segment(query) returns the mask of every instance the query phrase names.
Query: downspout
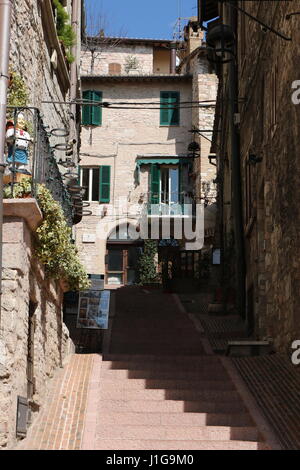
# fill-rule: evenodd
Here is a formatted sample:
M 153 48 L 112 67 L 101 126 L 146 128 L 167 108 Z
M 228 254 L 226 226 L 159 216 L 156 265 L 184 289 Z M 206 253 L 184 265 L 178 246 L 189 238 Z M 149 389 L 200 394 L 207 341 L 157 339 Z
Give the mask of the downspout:
M 230 143 L 232 170 L 232 207 L 233 211 L 236 255 L 236 277 L 237 299 L 237 305 L 239 314 L 246 320 L 246 269 L 243 220 L 243 203 L 240 158 L 240 143 L 239 134 L 236 127 L 234 119 L 235 115 L 238 111 L 238 90 L 237 71 L 236 60 L 229 61 L 228 77 L 229 87 L 228 91 L 229 129 Z M 237 15 L 236 10 L 229 4 L 229 24 L 236 33 Z
M 7 95 L 9 75 L 8 69 L 9 61 L 10 39 L 11 19 L 11 15 L 13 3 L 13 0 L 2 0 L 0 4 L 0 82 L 0 325 L 1 323 L 2 275 L 2 268 L 3 262 L 2 258 L 3 246 L 3 238 L 2 234 L 3 230 L 3 177 L 6 164 L 5 165 L 4 151 L 6 131 L 6 119 Z
M 172 41 L 170 47 L 170 74 L 176 74 L 176 53 L 177 45 L 175 41 Z
M 73 0 L 72 5 L 72 27 L 77 39 L 74 45 L 71 49 L 71 53 L 75 59 L 71 64 L 70 71 L 70 99 L 71 103 L 73 103 L 77 98 L 78 80 L 78 43 L 79 41 L 78 34 L 80 34 L 79 29 L 79 5 L 82 0 Z M 72 160 L 77 164 L 78 160 L 78 141 L 76 117 L 77 115 L 77 105 L 75 104 L 71 104 L 70 108 L 70 140 L 73 144 L 73 156 Z

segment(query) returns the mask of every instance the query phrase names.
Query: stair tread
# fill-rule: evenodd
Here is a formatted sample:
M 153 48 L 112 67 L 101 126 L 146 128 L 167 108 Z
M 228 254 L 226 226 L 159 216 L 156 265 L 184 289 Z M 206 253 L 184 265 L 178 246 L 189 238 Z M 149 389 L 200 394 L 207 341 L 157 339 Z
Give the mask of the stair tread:
M 220 441 L 207 441 L 189 440 L 185 441 L 169 440 L 165 441 L 159 440 L 114 439 L 98 439 L 95 448 L 99 450 L 103 449 L 112 450 L 270 450 L 269 446 L 261 442 L 245 441 L 232 441 L 228 440 Z

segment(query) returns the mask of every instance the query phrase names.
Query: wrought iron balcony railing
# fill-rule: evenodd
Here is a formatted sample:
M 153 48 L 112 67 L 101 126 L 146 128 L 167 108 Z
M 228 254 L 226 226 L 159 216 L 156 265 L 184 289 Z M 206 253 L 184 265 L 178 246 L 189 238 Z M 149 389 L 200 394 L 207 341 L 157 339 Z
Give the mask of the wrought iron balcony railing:
M 12 196 L 13 194 L 13 186 L 23 178 L 31 178 L 31 193 L 34 198 L 37 194 L 37 185 L 40 183 L 44 184 L 50 191 L 53 197 L 61 206 L 69 225 L 72 225 L 78 202 L 75 204 L 64 182 L 64 177 L 61 173 L 56 160 L 55 155 L 56 151 L 66 151 L 68 146 L 65 141 L 61 143 L 61 138 L 67 136 L 67 130 L 63 134 L 62 129 L 49 130 L 44 124 L 38 108 L 26 107 L 7 108 L 10 118 L 7 122 L 6 138 L 7 146 L 6 161 L 7 159 L 7 165 L 3 182 L 11 186 Z M 51 136 L 59 142 L 52 147 L 49 138 Z

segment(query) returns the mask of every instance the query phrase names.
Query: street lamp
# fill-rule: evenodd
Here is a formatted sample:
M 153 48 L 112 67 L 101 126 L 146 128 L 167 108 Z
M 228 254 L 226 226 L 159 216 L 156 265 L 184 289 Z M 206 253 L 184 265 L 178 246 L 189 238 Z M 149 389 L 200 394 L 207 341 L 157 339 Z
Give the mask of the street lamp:
M 206 40 L 208 47 L 208 60 L 215 62 L 220 64 L 227 63 L 233 60 L 234 56 L 234 52 L 235 36 L 231 27 L 227 25 L 222 24 L 218 24 L 213 27 L 208 31 L 207 35 Z
M 200 156 L 200 145 L 195 140 L 188 145 L 188 152 L 189 152 L 188 156 L 192 158 L 199 158 Z

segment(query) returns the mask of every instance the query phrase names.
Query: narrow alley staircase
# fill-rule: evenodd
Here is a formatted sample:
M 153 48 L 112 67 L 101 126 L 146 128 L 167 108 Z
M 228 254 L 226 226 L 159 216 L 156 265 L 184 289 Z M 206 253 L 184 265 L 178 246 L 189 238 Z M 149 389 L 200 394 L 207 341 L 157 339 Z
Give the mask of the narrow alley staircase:
M 93 397 L 89 407 L 97 416 L 93 438 L 87 422 L 85 428 L 90 437 L 90 448 L 112 450 L 250 450 L 270 448 L 265 442 L 240 395 L 218 356 L 207 354 L 203 345 L 201 332 L 197 331 L 191 320 L 180 309 L 173 295 L 165 294 L 155 290 L 147 291 L 137 288 L 122 288 L 116 292 L 116 314 L 113 322 L 109 352 L 103 355 L 99 369 L 99 376 L 94 379 L 100 389 L 92 391 Z

